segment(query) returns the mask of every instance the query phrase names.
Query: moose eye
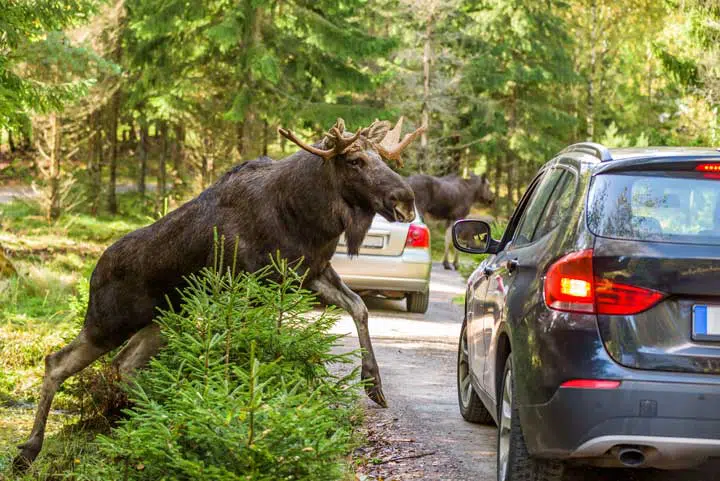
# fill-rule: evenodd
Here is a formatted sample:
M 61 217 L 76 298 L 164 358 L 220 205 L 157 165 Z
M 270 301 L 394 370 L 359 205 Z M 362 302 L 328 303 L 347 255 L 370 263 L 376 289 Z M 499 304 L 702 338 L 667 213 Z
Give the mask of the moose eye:
M 361 160 L 357 158 L 351 158 L 347 161 L 350 166 L 356 167 L 361 165 Z

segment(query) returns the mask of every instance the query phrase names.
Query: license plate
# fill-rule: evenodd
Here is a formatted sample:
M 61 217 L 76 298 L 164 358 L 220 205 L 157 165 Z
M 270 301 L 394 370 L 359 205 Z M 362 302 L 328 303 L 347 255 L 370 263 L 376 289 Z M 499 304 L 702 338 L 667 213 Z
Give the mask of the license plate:
M 711 340 L 720 341 L 720 306 L 696 305 L 693 308 L 693 332 L 692 338 L 695 340 Z
M 384 248 L 384 236 L 367 235 L 364 240 L 362 246 L 364 248 L 380 249 Z M 339 245 L 343 246 L 347 245 L 344 235 L 339 239 Z
M 363 247 L 367 248 L 380 249 L 384 248 L 384 237 L 380 236 L 375 236 L 369 235 L 365 237 L 363 243 Z

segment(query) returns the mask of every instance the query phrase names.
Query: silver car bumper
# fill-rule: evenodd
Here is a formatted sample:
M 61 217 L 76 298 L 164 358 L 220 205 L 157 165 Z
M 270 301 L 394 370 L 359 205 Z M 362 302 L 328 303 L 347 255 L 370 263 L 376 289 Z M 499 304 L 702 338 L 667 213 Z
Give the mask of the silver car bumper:
M 351 289 L 358 291 L 366 290 L 377 291 L 424 292 L 428 290 L 431 270 L 431 256 L 428 249 L 419 249 L 405 248 L 401 256 L 360 255 L 351 259 L 346 253 L 337 253 L 331 258 L 331 263 L 342 279 Z

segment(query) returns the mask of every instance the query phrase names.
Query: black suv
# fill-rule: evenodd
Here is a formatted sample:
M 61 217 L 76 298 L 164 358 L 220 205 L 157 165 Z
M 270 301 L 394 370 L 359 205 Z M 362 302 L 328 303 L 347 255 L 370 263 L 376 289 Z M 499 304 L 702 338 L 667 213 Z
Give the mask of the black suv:
M 608 149 L 598 144 L 583 143 L 570 146 L 540 169 L 513 214 L 501 240 L 493 240 L 487 223 L 471 220 L 458 221 L 453 228 L 453 242 L 460 251 L 492 254 L 469 276 L 465 312 L 458 352 L 458 395 L 461 414 L 467 421 L 498 424 L 498 481 L 532 480 L 539 481 L 560 480 L 567 465 L 586 464 L 604 467 L 650 467 L 673 469 L 691 468 L 720 455 L 720 151 L 709 149 L 661 148 Z

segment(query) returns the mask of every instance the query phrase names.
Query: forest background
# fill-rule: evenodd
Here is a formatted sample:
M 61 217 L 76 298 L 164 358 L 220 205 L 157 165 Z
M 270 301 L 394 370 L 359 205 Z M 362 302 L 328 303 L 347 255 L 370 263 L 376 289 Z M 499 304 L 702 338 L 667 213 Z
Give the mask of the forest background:
M 103 250 L 117 238 L 156 219 L 203 190 L 231 166 L 265 154 L 277 160 L 296 150 L 276 134 L 278 126 L 294 129 L 302 138 L 317 140 L 341 116 L 352 131 L 378 119 L 406 118 L 406 130 L 425 124 L 427 133 L 407 151 L 400 174 L 487 174 L 498 200 L 492 207 L 498 233 L 538 167 L 568 144 L 589 139 L 611 147 L 661 145 L 718 146 L 720 93 L 720 7 L 715 0 L 240 0 L 0 0 L 0 479 L 7 475 L 15 447 L 29 432 L 46 356 L 68 342 L 82 323 L 90 273 Z M 30 474 L 31 479 L 75 479 L 112 465 L 89 440 L 110 428 L 109 422 L 87 423 L 117 401 L 106 362 L 65 384 L 56 401 L 45 452 Z M 357 420 L 350 415 L 336 450 L 315 457 L 320 469 L 342 472 Z M 433 226 L 433 254 L 442 256 L 443 235 L 439 226 Z M 283 459 L 297 445 L 279 445 L 273 455 Z M 318 349 L 328 349 L 333 339 L 318 335 Z M 134 475 L 140 480 L 146 463 L 136 460 Z M 315 466 L 303 457 L 302 469 Z M 202 412 L 215 413 L 217 403 Z
M 353 130 L 378 118 L 406 117 L 410 126 L 427 125 L 427 133 L 409 154 L 401 173 L 459 174 L 486 173 L 500 199 L 493 214 L 507 215 L 537 168 L 567 144 L 588 139 L 611 146 L 678 145 L 717 145 L 720 92 L 720 7 L 712 0 L 541 0 L 258 0 L 189 2 L 185 0 L 44 0 L 30 1 L 0 0 L 0 183 L 34 181 L 44 194 L 46 216 L 52 221 L 79 201 L 93 213 L 118 213 L 117 186 L 124 183 L 143 194 L 154 188 L 154 211 L 166 197 L 173 203 L 201 191 L 230 166 L 265 154 L 278 159 L 295 150 L 275 133 L 278 126 L 293 128 L 307 138 L 317 139 L 341 116 Z

